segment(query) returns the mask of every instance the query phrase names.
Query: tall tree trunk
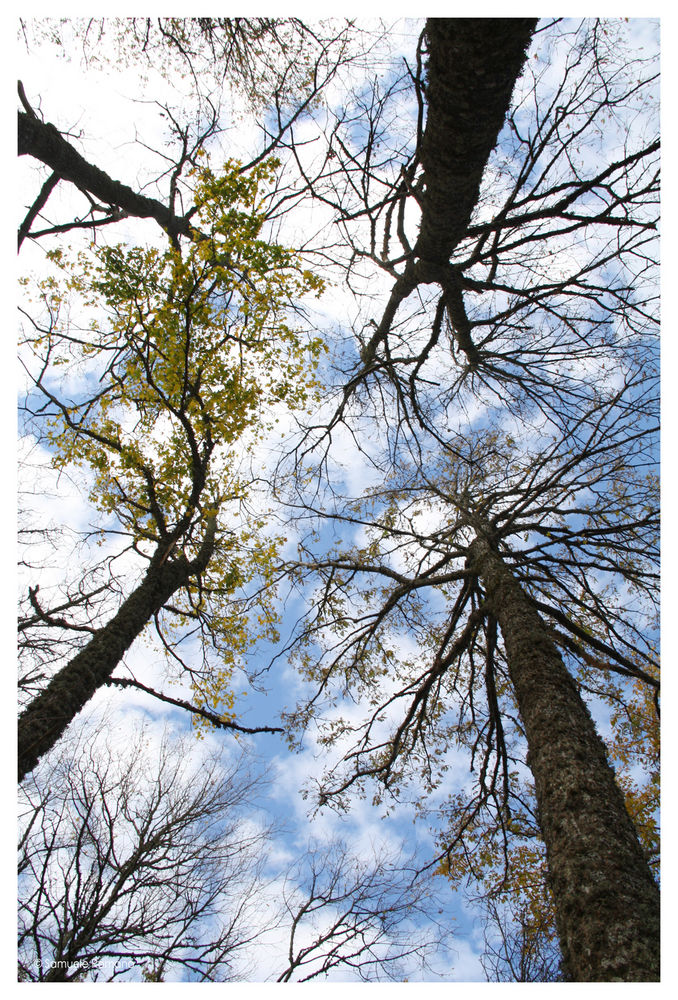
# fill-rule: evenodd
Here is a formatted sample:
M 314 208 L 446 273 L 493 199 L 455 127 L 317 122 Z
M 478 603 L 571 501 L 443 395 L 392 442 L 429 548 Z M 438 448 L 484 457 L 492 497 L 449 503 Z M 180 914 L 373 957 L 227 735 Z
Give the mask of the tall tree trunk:
M 510 105 L 512 91 L 520 74 L 537 20 L 524 18 L 429 18 L 426 24 L 425 34 L 428 51 L 426 71 L 427 118 L 420 151 L 425 183 L 421 202 L 422 216 L 419 236 L 414 251 L 415 256 L 440 265 L 448 264 L 451 253 L 464 236 L 477 202 L 483 173 L 489 156 L 495 145 Z
M 550 881 L 563 957 L 569 977 L 576 981 L 659 981 L 659 892 L 641 848 L 603 744 L 575 684 L 537 611 L 499 554 L 481 534 L 470 546 L 468 564 L 483 581 L 489 607 L 499 623 L 505 644 L 510 675 L 515 690 L 528 742 L 528 762 L 534 777 L 540 825 L 546 848 Z
M 210 520 L 198 556 L 190 562 L 183 554 L 174 560 L 164 559 L 159 555 L 154 558 L 143 580 L 123 603 L 116 614 L 50 681 L 44 690 L 37 695 L 21 715 L 18 724 L 18 776 L 19 782 L 35 767 L 41 756 L 52 748 L 70 723 L 100 687 L 106 683 L 126 652 L 147 624 L 177 590 L 193 576 L 206 568 L 214 548 L 216 521 Z

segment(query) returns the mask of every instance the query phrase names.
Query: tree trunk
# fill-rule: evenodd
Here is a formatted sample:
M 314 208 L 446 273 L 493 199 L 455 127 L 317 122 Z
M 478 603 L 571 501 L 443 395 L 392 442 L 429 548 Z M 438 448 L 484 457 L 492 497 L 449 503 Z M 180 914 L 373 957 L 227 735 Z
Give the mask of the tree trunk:
M 214 548 L 215 522 L 211 518 L 198 556 L 191 562 L 184 556 L 171 560 L 155 557 L 141 583 L 124 602 L 116 614 L 50 681 L 44 690 L 36 696 L 18 719 L 18 778 L 20 782 L 35 767 L 41 756 L 52 748 L 70 723 L 95 693 L 109 679 L 125 653 L 147 624 L 177 590 L 193 576 L 206 568 Z
M 428 51 L 426 88 L 427 118 L 421 145 L 421 158 L 425 185 L 421 203 L 422 219 L 414 254 L 429 262 L 445 265 L 455 247 L 464 236 L 477 202 L 482 177 L 488 158 L 495 145 L 509 107 L 512 92 L 525 60 L 526 50 L 537 22 L 533 19 L 459 18 L 432 18 L 427 21 L 425 33 Z
M 528 742 L 528 762 L 534 776 L 540 825 L 547 852 L 550 885 L 555 905 L 556 921 L 566 969 L 571 980 L 596 982 L 659 981 L 659 892 L 641 848 L 603 744 L 575 684 L 536 609 L 499 554 L 481 534 L 469 547 L 469 565 L 483 581 L 490 609 L 499 622 L 505 644 L 510 676 L 515 690 Z

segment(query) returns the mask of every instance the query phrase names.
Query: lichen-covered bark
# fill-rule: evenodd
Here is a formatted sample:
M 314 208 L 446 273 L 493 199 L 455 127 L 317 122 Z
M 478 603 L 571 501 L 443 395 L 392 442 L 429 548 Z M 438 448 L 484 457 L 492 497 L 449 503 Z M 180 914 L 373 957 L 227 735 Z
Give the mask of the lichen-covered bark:
M 414 250 L 415 256 L 440 264 L 446 263 L 455 247 L 464 236 L 477 201 L 483 172 L 507 113 L 513 88 L 522 68 L 536 20 L 524 18 L 430 18 L 425 26 L 428 55 L 426 75 L 427 118 L 420 153 L 425 183 L 420 231 Z
M 659 892 L 647 864 L 599 735 L 573 680 L 537 611 L 502 559 L 486 538 L 479 535 L 470 547 L 468 564 L 483 581 L 489 607 L 499 622 L 505 645 L 509 668 L 527 738 L 529 764 L 534 777 L 540 824 L 546 849 L 559 938 L 569 976 L 575 981 L 622 982 L 659 981 Z
M 70 723 L 99 688 L 105 684 L 127 651 L 146 625 L 180 587 L 186 584 L 191 577 L 205 568 L 213 551 L 215 526 L 211 521 L 198 556 L 190 563 L 183 555 L 173 560 L 154 559 L 143 580 L 123 603 L 114 617 L 94 635 L 87 645 L 56 673 L 44 690 L 36 696 L 19 718 L 18 729 L 18 776 L 19 782 L 35 767 L 41 756 L 52 748 Z

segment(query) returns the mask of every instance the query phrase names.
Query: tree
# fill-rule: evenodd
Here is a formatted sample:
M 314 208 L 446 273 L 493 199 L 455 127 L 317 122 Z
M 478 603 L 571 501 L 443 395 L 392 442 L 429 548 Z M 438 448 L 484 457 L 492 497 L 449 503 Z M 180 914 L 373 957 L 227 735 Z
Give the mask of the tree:
M 404 969 L 414 960 L 425 969 L 427 960 L 451 934 L 431 916 L 437 894 L 430 877 L 421 877 L 412 859 L 406 859 L 383 848 L 367 860 L 352 853 L 344 842 L 333 841 L 325 845 L 311 841 L 304 855 L 288 875 L 281 899 L 289 919 L 289 942 L 286 967 L 276 978 L 276 982 L 303 982 L 326 976 L 334 969 L 351 969 L 363 981 L 402 981 Z
M 64 582 L 47 599 L 30 579 L 20 623 L 22 650 L 28 654 L 21 685 L 33 695 L 20 721 L 19 775 L 24 776 L 98 688 L 109 683 L 117 662 L 151 621 L 169 658 L 193 681 L 195 703 L 151 692 L 189 710 L 206 725 L 238 727 L 224 709 L 231 706 L 227 686 L 234 662 L 252 638 L 247 623 L 253 605 L 235 591 L 271 562 L 276 542 L 260 536 L 264 524 L 243 464 L 223 491 L 221 463 L 236 469 L 235 441 L 248 437 L 238 461 L 250 451 L 275 407 L 305 405 L 313 380 L 301 377 L 318 356 L 320 338 L 310 338 L 307 351 L 286 319 L 301 314 L 300 296 L 323 285 L 295 255 L 259 232 L 275 218 L 278 202 L 302 196 L 279 187 L 274 178 L 277 161 L 268 157 L 294 123 L 303 117 L 344 60 L 346 26 L 333 36 L 315 35 L 298 22 L 164 19 L 145 23 L 99 22 L 98 31 L 111 30 L 119 45 L 179 58 L 195 81 L 220 47 L 219 83 L 229 74 L 250 90 L 255 62 L 275 92 L 277 128 L 266 122 L 261 149 L 245 164 L 229 159 L 217 174 L 207 166 L 207 146 L 221 133 L 220 102 L 197 90 L 195 116 L 164 109 L 176 155 L 159 154 L 165 163 L 156 184 L 166 190 L 160 199 L 116 181 L 81 154 L 55 126 L 41 119 L 19 84 L 19 152 L 52 170 L 19 229 L 19 243 L 88 230 L 96 236 L 101 227 L 128 217 L 154 220 L 169 238 L 170 248 L 103 244 L 70 257 L 61 247 L 46 253 L 57 272 L 39 284 L 36 296 L 45 312 L 25 312 L 24 360 L 35 390 L 29 397 L 23 429 L 52 453 L 55 467 L 70 473 L 74 464 L 89 466 L 100 512 L 120 515 L 120 532 L 131 544 L 90 565 L 81 579 Z M 162 608 L 178 623 L 189 624 L 226 662 L 190 668 L 177 652 L 177 639 L 165 632 Z M 87 212 L 37 231 L 34 225 L 58 183 L 67 182 L 87 199 Z M 104 382 L 68 399 L 53 389 L 58 371 L 89 365 L 85 378 Z M 121 581 L 116 567 L 130 550 L 149 566 L 131 592 Z M 100 306 L 109 314 L 110 330 L 99 328 L 100 319 L 73 320 L 67 298 L 78 297 L 85 313 Z M 73 25 L 65 21 L 31 24 L 35 34 L 66 35 Z M 258 610 L 260 633 L 270 634 L 275 620 L 267 595 Z M 172 435 L 156 454 L 138 439 L 152 432 Z M 136 419 L 136 436 L 122 431 L 116 421 Z M 219 511 L 238 527 L 218 531 Z M 134 678 L 116 678 L 116 683 L 149 688 Z M 85 39 L 97 25 L 74 25 Z M 60 664 L 48 684 L 44 666 Z M 187 597 L 167 608 L 179 591 Z M 203 361 L 207 345 L 218 348 Z M 241 560 L 231 558 L 240 544 Z
M 561 982 L 563 978 L 560 968 L 560 954 L 554 943 L 554 929 L 547 921 L 543 922 L 526 908 L 511 911 L 507 914 L 493 898 L 487 901 L 485 932 L 485 950 L 482 960 L 488 980 L 494 982 Z
M 550 885 L 566 962 L 577 945 L 575 930 L 564 930 L 560 909 L 572 893 L 573 927 L 601 936 L 594 950 L 602 963 L 613 918 L 634 925 L 645 894 L 652 908 L 657 890 L 579 689 L 599 685 L 612 696 L 605 674 L 610 671 L 657 690 L 651 636 L 656 607 L 656 508 L 651 500 L 651 427 L 639 432 L 635 409 L 621 422 L 615 401 L 598 407 L 597 430 L 538 451 L 488 432 L 469 442 L 457 441 L 455 463 L 423 472 L 417 464 L 388 488 L 375 488 L 371 504 L 358 504 L 340 519 L 363 529 L 365 544 L 319 557 L 306 556 L 304 571 L 323 580 L 302 631 L 301 669 L 318 684 L 318 694 L 299 716 L 306 726 L 315 715 L 328 718 L 327 739 L 343 739 L 345 772 L 333 768 L 321 790 L 324 801 L 374 777 L 396 796 L 405 776 L 415 769 L 432 789 L 442 780 L 437 768 L 451 741 L 468 748 L 479 763 L 475 794 L 462 793 L 449 804 L 454 831 L 447 845 L 446 870 L 454 877 L 484 869 L 472 846 L 489 843 L 484 834 L 524 837 L 524 823 L 536 824 L 547 846 Z M 329 716 L 325 697 L 347 694 L 371 707 L 359 724 Z M 615 961 L 626 964 L 650 923 L 649 909 L 628 932 L 629 940 Z M 523 738 L 534 778 L 536 802 L 524 782 Z M 398 645 L 416 641 L 419 648 L 410 658 L 397 656 Z M 609 897 L 622 896 L 625 906 L 615 911 Z M 603 967 L 598 974 L 604 979 L 615 974 Z
M 429 920 L 424 931 L 413 922 L 427 913 L 433 897 L 430 879 L 418 878 L 406 860 L 387 850 L 369 859 L 352 855 L 344 844 L 314 842 L 282 876 L 273 871 L 269 854 L 277 848 L 273 827 L 262 818 L 260 803 L 265 784 L 244 752 L 231 762 L 218 754 L 196 756 L 194 742 L 165 734 L 159 744 L 143 728 L 122 751 L 98 731 L 81 734 L 77 749 L 68 740 L 39 766 L 21 788 L 19 863 L 19 978 L 23 981 L 55 982 L 147 980 L 230 981 L 249 978 L 258 948 L 269 933 L 289 938 L 275 975 L 279 982 L 327 976 L 333 969 L 353 970 L 362 979 L 402 976 L 402 962 L 422 961 L 436 949 L 437 939 Z
M 235 87 L 254 106 L 260 109 L 277 102 L 279 106 L 296 101 L 312 75 L 318 53 L 334 36 L 324 36 L 320 25 L 316 31 L 296 18 L 112 18 L 44 18 L 21 21 L 21 33 L 28 46 L 48 41 L 63 47 L 81 49 L 84 63 L 88 65 L 109 61 L 119 64 L 140 63 L 158 69 L 164 76 L 190 76 L 192 95 L 204 93 L 208 80 L 210 89 L 218 84 Z
M 51 759 L 23 785 L 19 866 L 19 978 L 25 981 L 76 982 L 84 979 L 115 981 L 142 972 L 160 979 L 177 975 L 200 980 L 230 979 L 242 953 L 259 929 L 256 920 L 256 897 L 263 884 L 261 859 L 270 831 L 246 820 L 259 786 L 243 758 L 229 765 L 213 756 L 196 765 L 185 742 L 165 739 L 156 750 L 142 730 L 122 756 L 90 736 L 77 750 Z
M 264 219 L 257 190 L 276 166 L 262 163 L 247 176 L 228 163 L 220 178 L 204 168 L 196 179 L 197 219 L 209 234 L 185 250 L 105 246 L 70 260 L 59 250 L 49 255 L 66 276 L 62 283 L 50 276 L 38 287 L 45 320 L 26 314 L 27 331 L 23 346 L 32 352 L 27 371 L 34 386 L 24 409 L 36 439 L 46 441 L 57 469 L 79 464 L 92 470 L 91 500 L 110 518 L 145 571 L 109 620 L 62 621 L 65 608 L 82 609 L 82 602 L 58 601 L 60 616 L 38 602 L 36 588 L 29 590 L 31 610 L 22 627 L 84 628 L 89 640 L 25 708 L 19 723 L 19 778 L 30 770 L 99 687 L 108 682 L 125 652 L 149 623 L 153 623 L 166 649 L 195 681 L 199 708 L 212 724 L 232 724 L 220 709 L 235 654 L 248 640 L 243 610 L 227 600 L 243 582 L 270 563 L 274 542 L 255 536 L 257 521 L 248 524 L 248 502 L 254 508 L 235 446 L 244 454 L 274 422 L 273 410 L 279 403 L 292 409 L 305 405 L 312 382 L 303 375 L 321 347 L 319 338 L 305 343 L 285 318 L 303 293 L 322 285 L 289 250 L 258 238 Z M 221 670 L 194 671 L 175 654 L 161 618 L 163 609 L 179 624 L 194 623 L 226 658 Z M 67 295 L 80 296 L 84 310 L 105 307 L 106 319 L 97 314 L 84 327 L 65 316 Z M 56 375 L 64 365 L 82 367 L 84 389 L 61 393 Z M 218 516 L 229 521 L 218 533 Z M 265 606 L 262 620 L 271 623 Z
M 591 387 L 635 349 L 639 357 L 656 332 L 658 159 L 655 62 L 628 48 L 617 23 L 587 22 L 558 31 L 548 24 L 538 26 L 539 43 L 518 82 L 513 107 L 508 101 L 534 21 L 432 20 L 421 41 L 417 67 L 406 77 L 418 97 L 419 120 L 408 119 L 409 143 L 388 117 L 394 93 L 375 94 L 363 116 L 370 122 L 352 143 L 354 116 L 336 122 L 330 135 L 333 195 L 319 189 L 318 197 L 330 201 L 340 220 L 347 251 L 342 261 L 362 308 L 354 327 L 360 355 L 350 379 L 338 379 L 339 402 L 328 427 L 331 431 L 349 413 L 354 394 L 389 397 L 396 409 L 388 419 L 394 438 L 406 426 L 412 437 L 430 434 L 444 447 L 441 420 L 456 426 L 458 406 L 493 405 L 527 419 L 538 419 L 539 411 L 562 426 L 588 404 Z M 499 66 L 509 92 L 480 149 L 473 120 L 445 116 L 445 109 L 473 107 Z M 473 152 L 474 183 L 463 196 L 455 179 L 423 156 L 431 148 L 460 150 L 462 176 Z M 388 301 L 379 314 L 371 293 L 377 269 L 392 278 Z M 515 65 L 493 51 L 507 39 L 508 25 L 515 34 Z M 435 52 L 424 75 L 421 47 L 430 43 L 435 38 Z M 454 89 L 437 110 L 437 87 Z M 550 65 L 563 62 L 562 78 L 555 80 Z M 494 146 L 504 113 L 508 116 L 499 146 Z M 484 168 L 486 182 L 479 194 L 477 185 Z M 460 79 L 447 76 L 464 66 Z
M 427 102 L 426 124 L 399 181 L 377 202 L 366 183 L 335 203 L 345 221 L 368 218 L 369 247 L 351 242 L 353 259 L 369 259 L 395 277 L 387 304 L 368 338 L 359 335 L 360 360 L 329 420 L 314 429 L 325 441 L 371 397 L 390 459 L 389 486 L 374 489 L 374 508 L 335 500 L 328 516 L 361 528 L 369 543 L 323 557 L 309 550 L 300 566 L 321 576 L 321 592 L 303 635 L 309 644 L 300 665 L 318 687 L 305 711 L 316 711 L 329 691 L 364 700 L 369 710 L 344 758 L 349 772 L 321 787 L 321 801 L 344 794 L 355 783 L 374 776 L 396 793 L 404 771 L 419 766 L 432 786 L 439 781 L 434 762 L 454 737 L 480 757 L 477 796 L 459 795 L 448 853 L 476 828 L 510 832 L 513 816 L 531 812 L 545 841 L 550 885 L 567 976 L 587 981 L 658 979 L 658 891 L 581 692 L 593 668 L 613 669 L 656 689 L 656 665 L 652 655 L 657 507 L 649 500 L 654 482 L 652 363 L 656 289 L 651 282 L 657 189 L 655 137 L 645 137 L 645 105 L 655 74 L 637 61 L 615 62 L 605 26 L 585 24 L 568 48 L 563 81 L 527 89 L 537 111 L 531 121 L 525 114 L 525 88 L 508 120 L 515 139 L 499 152 L 509 178 L 496 190 L 456 197 L 455 180 L 439 162 L 455 143 L 481 171 L 497 133 L 490 129 L 481 151 L 470 144 L 468 124 L 447 111 L 466 107 L 490 74 L 507 102 L 532 26 L 528 23 L 432 19 L 423 36 L 428 55 L 425 80 L 416 74 L 415 85 Z M 582 155 L 607 115 L 624 149 L 607 151 L 603 165 Z M 508 741 L 509 722 L 512 740 L 524 739 L 535 795 L 511 791 L 511 766 L 525 763 Z M 490 430 L 475 435 L 471 423 L 455 435 L 449 428 L 474 401 Z M 373 179 L 370 141 L 344 169 Z M 404 203 L 412 197 L 421 212 L 417 239 L 406 237 Z M 631 137 L 614 119 L 639 101 L 641 121 Z M 405 643 L 416 637 L 428 660 L 398 657 L 396 636 Z M 430 623 L 440 601 L 425 603 L 421 596 L 434 582 L 445 602 L 442 624 Z M 493 59 L 493 45 L 515 37 L 516 60 Z M 421 298 L 407 314 L 409 296 L 430 283 L 441 290 Z M 334 718 L 327 739 L 334 740 L 356 728 Z M 389 256 L 390 232 L 397 214 L 400 256 Z M 454 726 L 447 719 L 444 691 L 461 707 Z M 595 577 L 599 570 L 620 581 L 608 595 Z M 573 233 L 586 242 L 586 253 L 565 254 Z M 433 532 L 417 526 L 418 505 L 435 525 Z M 476 696 L 482 668 L 486 703 L 480 715 Z M 400 702 L 405 705 L 400 723 L 385 727 Z M 374 101 L 370 137 L 383 108 Z M 379 254 L 376 222 L 384 226 L 383 252 Z M 530 429 L 522 436 L 513 416 Z

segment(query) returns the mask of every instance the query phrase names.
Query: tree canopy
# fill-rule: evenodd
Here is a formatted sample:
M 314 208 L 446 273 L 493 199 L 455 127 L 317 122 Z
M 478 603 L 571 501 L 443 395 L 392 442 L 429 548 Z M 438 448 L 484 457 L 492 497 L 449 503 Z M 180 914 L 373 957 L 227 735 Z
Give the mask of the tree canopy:
M 402 27 L 337 21 L 139 18 L 26 23 L 29 44 L 81 45 L 89 61 L 98 38 L 104 55 L 178 80 L 174 103 L 161 103 L 169 137 L 145 183 L 129 184 L 44 117 L 28 85 L 20 85 L 19 152 L 37 167 L 38 183 L 19 228 L 19 247 L 41 252 L 23 285 L 21 355 L 26 374 L 21 433 L 57 476 L 71 477 L 91 512 L 81 543 L 82 560 L 45 587 L 39 576 L 67 533 L 27 521 L 26 587 L 21 616 L 20 779 L 50 752 L 91 697 L 106 686 L 143 692 L 192 716 L 200 736 L 214 728 L 244 735 L 283 732 L 292 748 L 314 744 L 323 756 L 306 790 L 318 809 L 348 810 L 364 794 L 385 811 L 410 805 L 435 840 L 418 872 L 476 895 L 486 920 L 486 970 L 491 978 L 644 981 L 659 979 L 658 868 L 658 141 L 656 53 L 650 21 L 435 17 L 407 30 L 406 56 L 393 52 Z M 296 690 L 253 727 L 239 718 L 232 692 L 243 674 L 272 691 L 272 671 L 297 670 Z M 360 899 L 312 865 L 311 899 L 353 901 L 333 932 L 352 949 Z M 152 636 L 167 659 L 165 676 L 143 677 L 129 667 L 132 645 Z M 306 945 L 291 946 L 286 979 L 303 975 Z M 240 136 L 224 117 L 253 115 Z M 377 882 L 364 899 L 388 912 Z M 229 128 L 244 150 L 227 156 Z M 278 596 L 300 609 L 293 623 Z

